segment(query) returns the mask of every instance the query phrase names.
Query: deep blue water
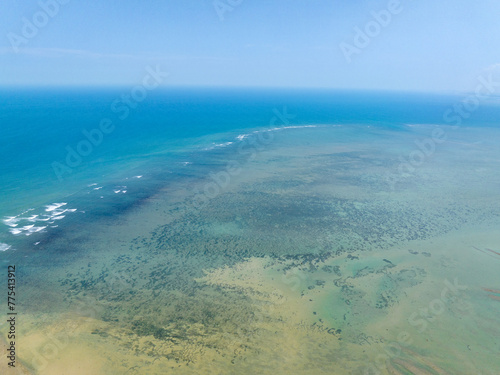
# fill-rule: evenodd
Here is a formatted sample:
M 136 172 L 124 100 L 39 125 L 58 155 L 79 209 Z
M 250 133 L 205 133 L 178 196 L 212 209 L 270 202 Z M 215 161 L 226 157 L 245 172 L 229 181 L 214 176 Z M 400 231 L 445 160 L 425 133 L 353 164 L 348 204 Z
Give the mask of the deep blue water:
M 240 141 L 238 136 L 257 129 L 316 124 L 370 125 L 404 131 L 407 124 L 434 124 L 455 125 L 442 116 L 466 97 L 384 92 L 344 92 L 320 90 L 285 90 L 173 88 L 153 91 L 141 102 L 129 101 L 127 105 L 121 95 L 130 94 L 130 88 L 95 89 L 85 88 L 61 89 L 0 89 L 0 175 L 2 180 L 0 215 L 3 221 L 0 225 L 0 241 L 4 249 L 21 238 L 30 239 L 59 226 L 66 218 L 81 212 L 99 214 L 114 212 L 110 207 L 123 209 L 176 179 L 193 178 L 204 173 L 203 169 L 195 166 L 213 162 L 211 155 Z M 488 102 L 460 118 L 460 126 L 497 126 L 500 118 L 500 107 Z M 53 206 L 54 202 L 67 204 Z M 360 132 L 359 137 L 369 136 Z

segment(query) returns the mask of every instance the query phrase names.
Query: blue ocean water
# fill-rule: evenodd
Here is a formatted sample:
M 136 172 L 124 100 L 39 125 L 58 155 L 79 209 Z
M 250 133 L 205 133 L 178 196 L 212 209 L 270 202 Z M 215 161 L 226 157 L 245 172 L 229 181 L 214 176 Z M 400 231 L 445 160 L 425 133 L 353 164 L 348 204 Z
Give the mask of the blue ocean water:
M 2 184 L 0 214 L 2 221 L 0 228 L 1 250 L 18 249 L 38 243 L 43 236 L 72 220 L 81 221 L 96 215 L 111 215 L 125 209 L 175 181 L 202 176 L 215 161 L 210 156 L 219 155 L 224 148 L 237 147 L 237 143 L 256 130 L 306 126 L 315 124 L 355 126 L 360 124 L 407 132 L 407 124 L 438 124 L 493 127 L 500 117 L 500 107 L 492 103 L 483 103 L 466 117 L 449 111 L 464 97 L 413 93 L 375 92 L 345 92 L 321 90 L 286 90 L 175 88 L 152 91 L 144 100 L 136 101 L 130 98 L 130 88 L 97 89 L 93 88 L 26 88 L 17 90 L 1 89 L 0 94 L 0 172 Z M 360 139 L 371 135 L 359 133 Z
M 491 372 L 498 367 L 497 344 L 493 331 L 498 302 L 498 225 L 500 221 L 498 161 L 500 105 L 495 97 L 449 96 L 416 93 L 285 90 L 173 88 L 154 91 L 139 99 L 132 97 L 130 88 L 88 89 L 90 88 L 1 90 L 0 95 L 0 264 L 16 266 L 20 284 L 15 306 L 22 314 L 20 356 L 22 364 L 41 374 L 68 374 L 79 363 L 103 363 L 100 373 L 181 373 L 252 373 L 264 363 L 272 373 L 396 373 L 423 372 L 463 374 Z M 54 337 L 66 347 L 54 358 Z M 389 348 L 401 341 L 397 354 Z

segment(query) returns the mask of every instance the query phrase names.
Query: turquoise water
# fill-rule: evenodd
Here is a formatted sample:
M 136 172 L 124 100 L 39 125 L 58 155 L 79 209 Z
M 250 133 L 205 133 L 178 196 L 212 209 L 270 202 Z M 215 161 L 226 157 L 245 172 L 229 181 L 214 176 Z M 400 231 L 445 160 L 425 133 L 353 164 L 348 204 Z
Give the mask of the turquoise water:
M 289 90 L 171 89 L 153 92 L 142 102 L 130 104 L 128 112 L 113 103 L 129 92 L 127 88 L 109 89 L 43 89 L 0 92 L 1 194 L 0 261 L 17 264 L 24 280 L 21 306 L 26 324 L 20 327 L 24 340 L 20 358 L 27 369 L 38 374 L 80 373 L 72 366 L 73 361 L 93 359 L 95 374 L 146 373 L 254 373 L 260 362 L 269 364 L 260 373 L 326 373 L 351 374 L 460 373 L 460 363 L 471 363 L 463 373 L 494 373 L 499 347 L 492 334 L 499 304 L 495 298 L 500 287 L 497 278 L 500 244 L 498 234 L 500 106 L 489 100 L 463 118 L 458 127 L 444 115 L 464 97 L 382 92 L 293 91 Z M 399 342 L 402 331 L 409 333 L 413 342 L 374 367 L 369 367 L 391 342 Z M 458 279 L 469 288 L 458 297 L 443 302 L 439 297 L 444 281 Z M 51 336 L 65 343 L 55 355 L 49 351 Z M 76 327 L 65 334 L 61 321 Z M 453 349 L 442 344 L 455 336 Z M 474 329 L 456 330 L 457 325 Z
M 124 104 L 113 107 L 113 103 L 127 93 L 126 88 L 110 89 L 29 89 L 0 92 L 0 147 L 2 186 L 0 216 L 4 218 L 15 217 L 28 210 L 28 217 L 41 213 L 40 209 L 47 205 L 72 201 L 78 210 L 92 213 L 94 209 L 107 210 L 106 205 L 124 207 L 147 196 L 163 185 L 188 175 L 194 177 L 204 170 L 190 164 L 194 159 L 207 157 L 210 161 L 211 147 L 241 141 L 236 137 L 248 130 L 282 127 L 289 125 L 334 124 L 366 124 L 398 131 L 408 131 L 404 126 L 410 124 L 444 124 L 443 115 L 453 104 L 460 102 L 461 97 L 394 93 L 274 90 L 274 91 L 214 89 L 170 89 L 151 93 L 143 102 L 130 104 L 124 113 Z M 485 105 L 464 121 L 464 125 L 496 127 L 499 109 L 490 105 Z M 102 141 L 97 145 L 82 148 L 83 157 L 74 156 L 80 142 L 90 142 L 83 133 L 98 129 L 102 120 L 111 122 L 112 133 L 102 135 Z M 0 242 L 10 245 L 14 241 L 4 225 L 0 230 Z M 69 152 L 67 146 L 73 151 L 70 161 L 78 165 L 68 168 L 65 162 Z M 120 186 L 127 186 L 125 195 L 114 196 L 112 192 L 120 190 Z M 360 139 L 370 135 L 359 132 L 354 135 Z M 145 177 L 139 181 L 130 178 L 141 175 Z M 103 190 L 92 190 L 101 186 Z

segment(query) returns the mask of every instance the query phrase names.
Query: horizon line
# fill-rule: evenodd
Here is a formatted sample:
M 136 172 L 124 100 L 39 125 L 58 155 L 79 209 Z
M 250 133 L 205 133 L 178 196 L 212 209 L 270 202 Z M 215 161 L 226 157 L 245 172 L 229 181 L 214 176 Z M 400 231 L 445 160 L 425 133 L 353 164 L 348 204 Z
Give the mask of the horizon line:
M 425 90 L 403 89 L 373 88 L 345 88 L 321 86 L 269 86 L 247 85 L 213 85 L 201 84 L 197 85 L 193 84 L 174 84 L 170 85 L 161 85 L 153 91 L 169 89 L 204 89 L 243 90 L 291 90 L 296 91 L 300 90 L 309 91 L 355 92 L 379 92 L 390 93 L 421 94 L 444 95 L 466 95 L 474 93 L 470 91 L 452 90 Z M 31 85 L 27 84 L 0 84 L 0 90 L 24 90 L 31 89 L 35 90 L 48 89 L 111 89 L 128 88 L 137 85 L 132 83 L 122 83 L 118 84 L 35 84 Z M 491 97 L 500 96 L 500 95 L 491 95 Z

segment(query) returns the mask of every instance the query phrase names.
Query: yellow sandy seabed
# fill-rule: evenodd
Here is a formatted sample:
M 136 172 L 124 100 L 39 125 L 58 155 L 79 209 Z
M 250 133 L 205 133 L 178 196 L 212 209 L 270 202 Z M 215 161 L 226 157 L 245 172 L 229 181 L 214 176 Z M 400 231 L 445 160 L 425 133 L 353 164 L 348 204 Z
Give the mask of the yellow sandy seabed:
M 230 324 L 207 335 L 199 322 L 190 329 L 191 337 L 173 342 L 157 339 L 152 336 L 137 336 L 113 323 L 92 318 L 65 314 L 46 316 L 23 315 L 18 351 L 21 362 L 13 373 L 49 375 L 150 374 L 452 374 L 474 374 L 493 375 L 493 369 L 498 368 L 494 337 L 500 336 L 497 314 L 500 303 L 492 299 L 481 289 L 496 270 L 496 264 L 471 247 L 485 248 L 498 241 L 498 235 L 494 229 L 482 231 L 475 229 L 470 232 L 454 233 L 443 238 L 412 243 L 413 255 L 405 249 L 396 248 L 381 252 L 360 253 L 310 261 L 291 259 L 251 258 L 233 266 L 207 271 L 205 276 L 197 280 L 199 284 L 237 292 L 251 301 L 252 319 L 241 323 L 240 328 Z M 422 252 L 429 252 L 433 257 L 422 256 Z M 342 276 L 331 273 L 335 268 Z

